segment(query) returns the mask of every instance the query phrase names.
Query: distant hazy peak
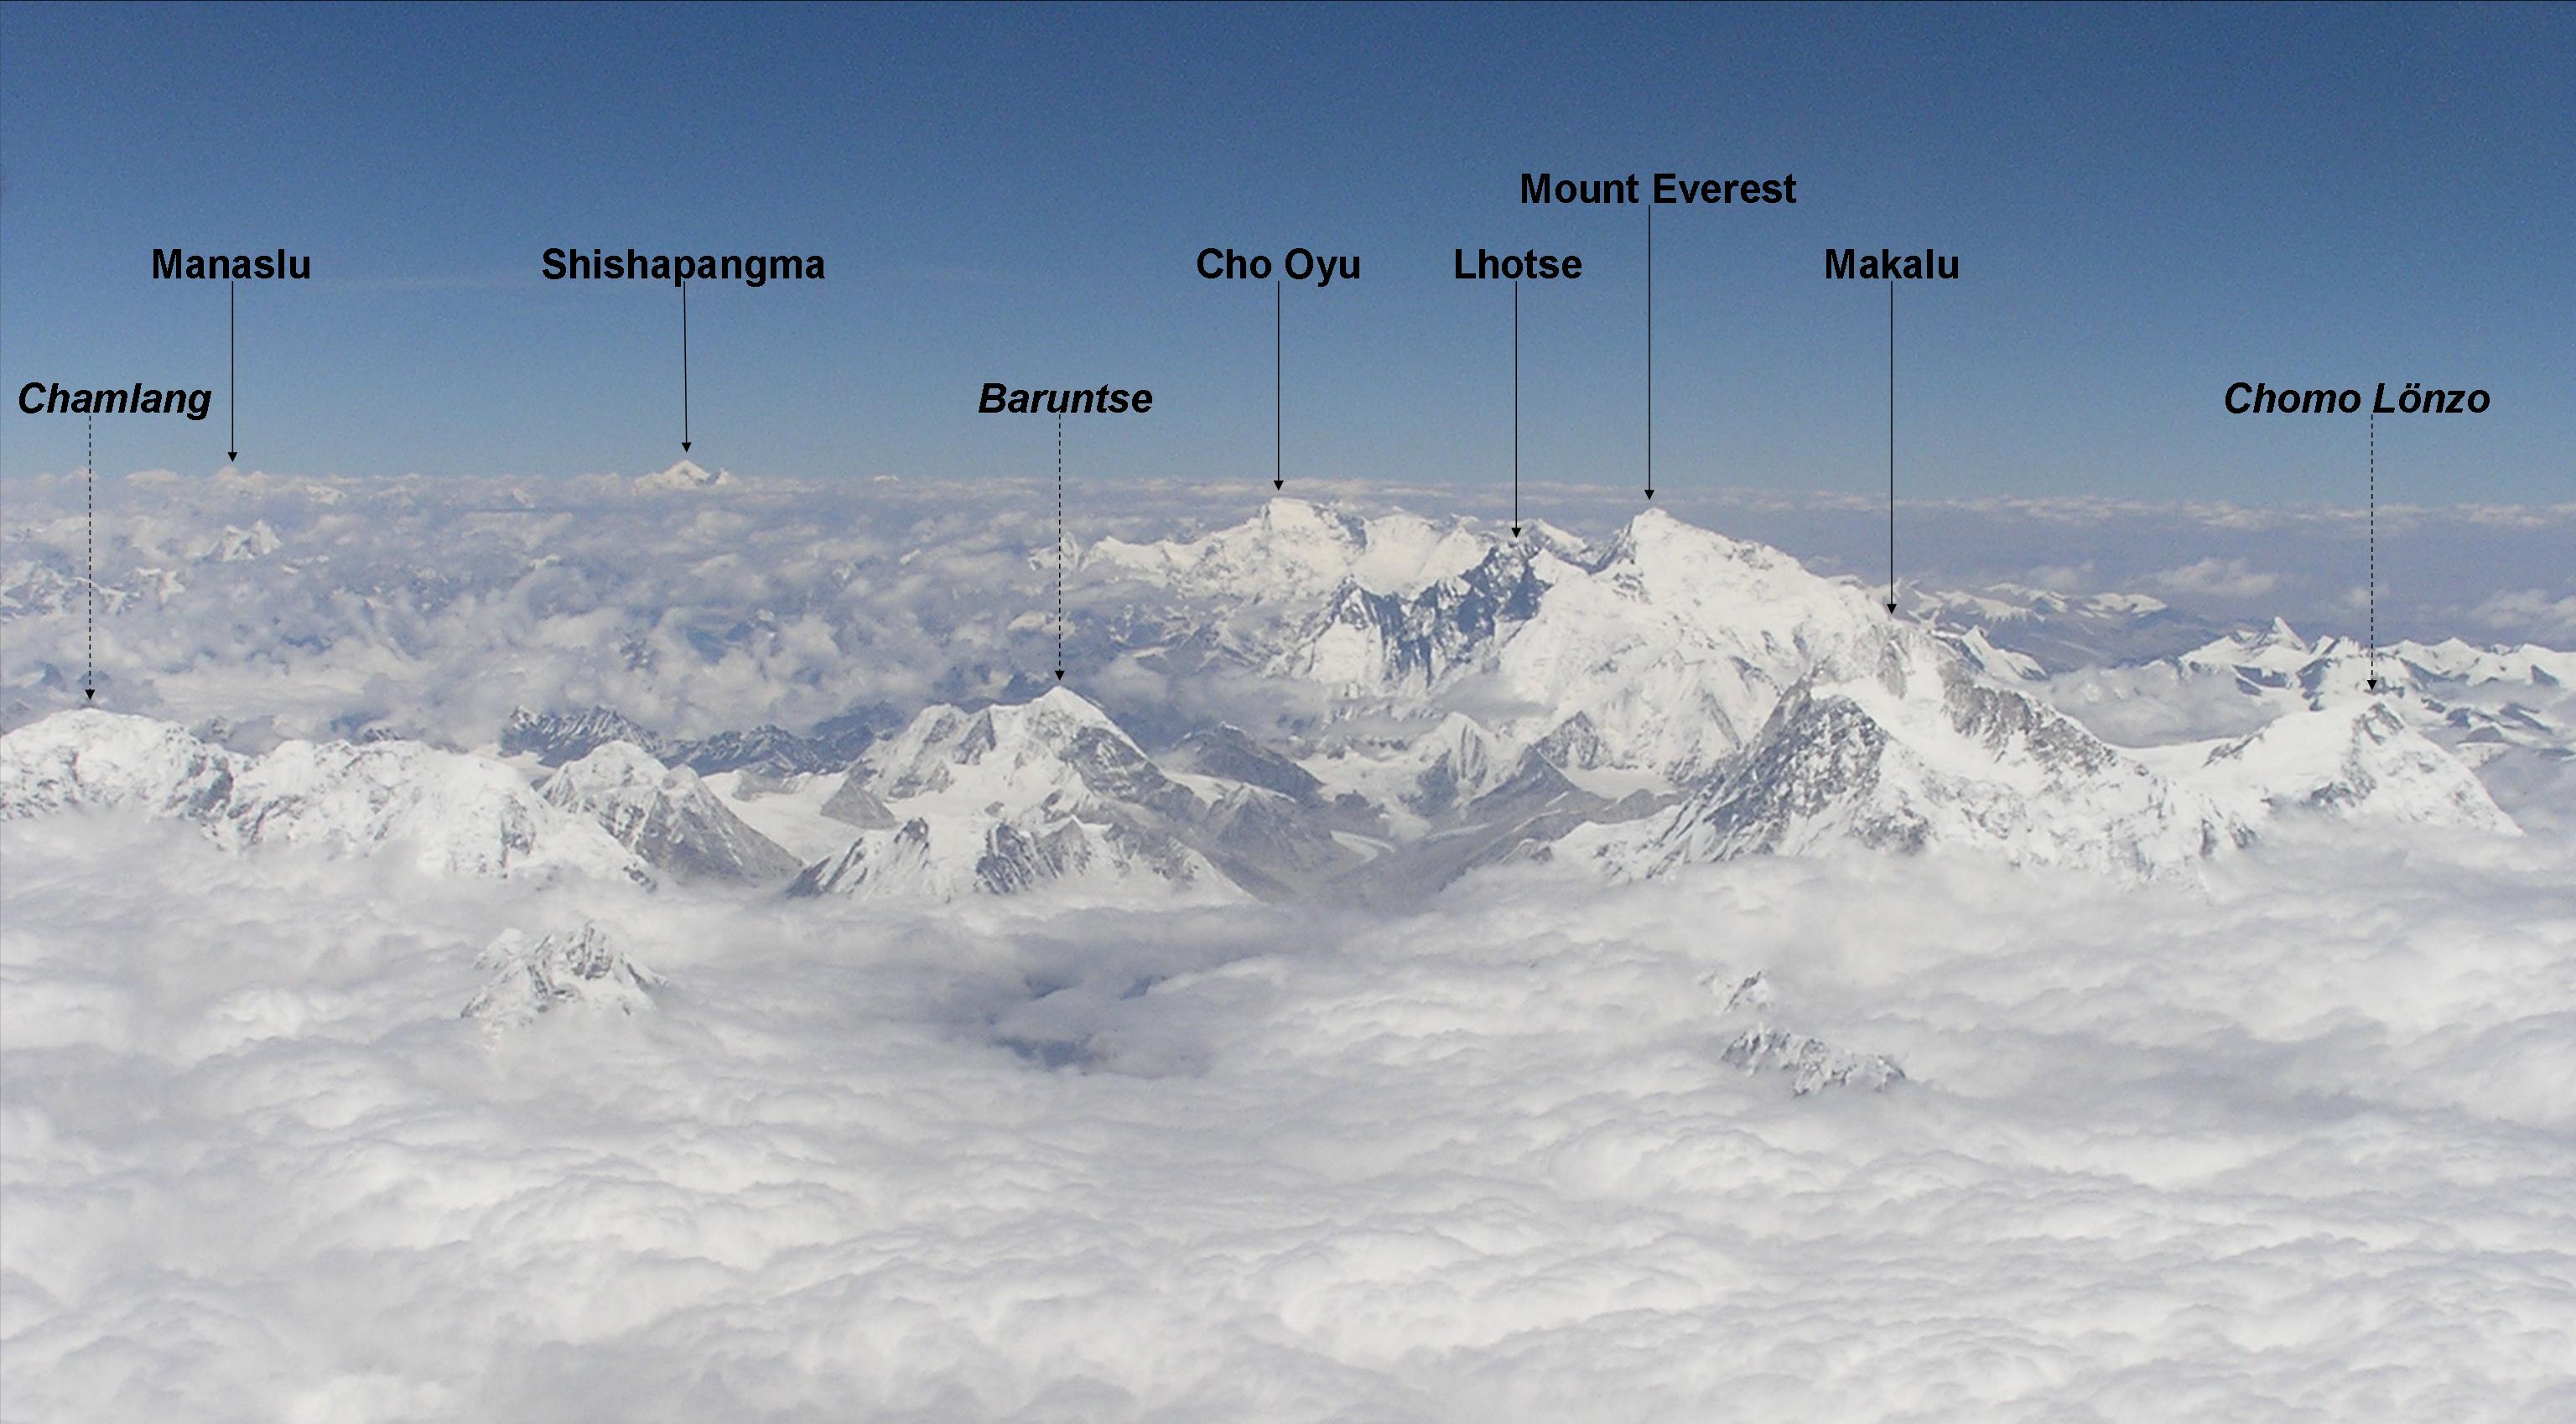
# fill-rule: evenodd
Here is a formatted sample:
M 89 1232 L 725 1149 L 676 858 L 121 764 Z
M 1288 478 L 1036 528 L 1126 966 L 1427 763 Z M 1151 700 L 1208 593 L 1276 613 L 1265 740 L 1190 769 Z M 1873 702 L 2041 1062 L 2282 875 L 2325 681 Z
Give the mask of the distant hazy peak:
M 640 476 L 633 481 L 633 488 L 640 492 L 683 491 L 725 487 L 735 484 L 736 480 L 730 471 L 720 470 L 712 473 L 690 460 L 684 458 L 665 469 Z

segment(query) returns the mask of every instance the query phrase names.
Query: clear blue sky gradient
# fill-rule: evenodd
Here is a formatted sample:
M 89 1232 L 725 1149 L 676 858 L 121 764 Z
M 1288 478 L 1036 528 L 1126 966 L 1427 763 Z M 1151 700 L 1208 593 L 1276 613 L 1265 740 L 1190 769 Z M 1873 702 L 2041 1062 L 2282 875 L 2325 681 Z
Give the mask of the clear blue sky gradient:
M 1899 435 L 1907 495 L 2067 494 L 2359 503 L 2366 441 L 2361 419 L 2255 420 L 2219 410 L 2228 381 L 2477 385 L 2494 394 L 2489 415 L 2381 424 L 2387 496 L 2434 503 L 2576 500 L 2576 8 L 1420 9 L 165 8 L 10 5 L 0 40 L 0 476 L 78 466 L 79 420 L 18 415 L 21 382 L 213 386 L 211 421 L 118 417 L 101 427 L 101 467 L 207 471 L 224 463 L 224 286 L 149 280 L 152 247 L 311 253 L 317 280 L 242 289 L 239 417 L 244 466 L 314 474 L 644 471 L 679 457 L 679 310 L 669 286 L 541 281 L 545 247 L 824 254 L 827 282 L 692 288 L 694 457 L 751 473 L 980 476 L 1051 472 L 1051 429 L 973 411 L 979 383 L 1149 386 L 1151 415 L 1081 420 L 1068 436 L 1075 472 L 1265 481 L 1272 470 L 1272 292 L 1195 275 L 1200 247 L 1360 253 L 1360 282 L 1286 293 L 1287 475 L 1505 482 L 1511 461 L 1510 291 L 1449 276 L 1453 246 L 1579 252 L 1586 276 L 1523 289 L 1521 467 L 1528 480 L 1637 485 L 1643 472 L 1643 220 L 1639 210 L 1522 207 L 1520 173 L 1798 176 L 1797 206 L 1659 210 L 1655 226 L 1657 482 L 1879 492 L 1886 476 L 1885 288 L 1822 277 L 1829 244 L 1956 251 L 1965 277 L 1900 292 Z

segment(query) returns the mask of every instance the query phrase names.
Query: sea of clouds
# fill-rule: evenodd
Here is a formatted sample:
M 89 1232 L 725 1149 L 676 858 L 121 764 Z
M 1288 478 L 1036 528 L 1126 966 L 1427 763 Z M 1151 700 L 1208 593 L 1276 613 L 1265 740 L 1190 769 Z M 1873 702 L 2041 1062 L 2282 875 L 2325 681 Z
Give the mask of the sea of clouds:
M 434 1420 L 2566 1420 L 2576 1402 L 2576 843 L 2558 821 L 2511 840 L 2342 824 L 2289 829 L 2188 885 L 2136 886 L 1942 856 L 1743 861 L 1619 888 L 1539 865 L 1483 873 L 1403 918 L 1290 907 L 1119 911 L 1009 902 L 919 909 L 708 890 L 440 879 L 402 862 L 223 852 L 177 825 L 70 815 L 0 824 L 0 1420 Z M 510 707 L 608 704 L 674 735 L 827 717 L 859 702 L 1006 691 L 1049 665 L 1052 511 L 1027 488 L 761 483 L 653 494 L 623 481 L 354 482 L 149 476 L 103 482 L 102 702 L 261 736 L 375 729 L 487 744 Z M 2005 575 L 2194 596 L 2341 597 L 2346 515 L 2103 507 L 1949 510 Z M 0 559 L 0 686 L 17 721 L 79 694 L 80 608 L 58 586 L 80 537 L 68 482 L 12 489 Z M 465 1018 L 487 944 L 591 923 L 663 980 L 647 1013 L 561 1011 L 512 1027 Z M 1815 1090 L 1726 1050 L 1760 1024 L 1901 1066 L 1902 1082 Z M 1831 561 L 1836 502 L 1714 497 L 1676 513 Z M 1076 521 L 1082 542 L 1233 522 L 1259 497 L 1139 490 Z M 2417 610 L 2439 636 L 2489 598 L 2571 592 L 2557 565 L 2493 560 Z M 2417 530 L 2563 538 L 2568 512 L 2430 512 Z M 1620 516 L 1600 491 L 1547 517 L 1595 533 Z M 208 537 L 258 524 L 277 547 L 227 562 Z M 1351 498 L 1435 512 L 1441 492 L 1374 490 Z M 2244 545 L 2172 532 L 2263 525 Z
M 929 1419 L 949 1420 L 2566 1419 L 2576 1400 L 2576 869 L 2561 842 L 2355 843 L 2348 828 L 2232 861 L 2202 890 L 2124 887 L 1932 857 L 1735 862 L 1675 882 L 1607 890 L 1538 868 L 1473 879 L 1434 912 L 1393 922 L 1263 909 L 1155 913 L 940 910 L 453 882 L 390 863 L 227 856 L 176 827 L 101 820 L 8 825 L 0 1063 L 0 1359 L 10 1420 Z M 509 1031 L 462 1019 L 486 942 L 590 919 L 666 981 L 650 1014 L 561 1012 Z M 1775 1026 L 1900 1063 L 1902 1083 L 1810 1093 L 1721 1056 L 1753 1011 L 1727 1003 L 1758 972 Z

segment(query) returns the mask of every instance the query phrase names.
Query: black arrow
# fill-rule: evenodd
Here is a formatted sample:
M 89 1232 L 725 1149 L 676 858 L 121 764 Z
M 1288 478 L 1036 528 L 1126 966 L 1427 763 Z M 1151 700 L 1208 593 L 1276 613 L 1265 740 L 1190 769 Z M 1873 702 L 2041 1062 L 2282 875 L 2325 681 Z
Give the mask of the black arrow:
M 1274 490 L 1284 489 L 1284 297 L 1280 283 L 1275 280 L 1274 285 Z
M 1646 205 L 1646 410 L 1645 443 L 1646 466 L 1645 497 L 1650 501 L 1654 498 L 1653 464 L 1653 346 L 1652 315 L 1652 203 Z
M 86 418 L 87 429 L 85 461 L 85 477 L 87 512 L 87 573 L 88 593 L 86 669 L 83 684 L 85 702 L 95 699 L 95 636 L 97 609 L 97 586 L 95 544 L 95 483 L 94 414 Z
M 1056 605 L 1055 630 L 1056 655 L 1055 678 L 1060 682 L 1065 676 L 1063 649 L 1064 633 L 1064 545 L 1063 518 L 1063 463 L 1062 416 L 1060 412 L 1056 415 L 1055 538 Z
M 683 323 L 683 402 L 684 434 L 682 446 L 685 453 L 691 448 L 689 421 L 689 391 L 688 318 L 685 280 L 675 278 L 675 283 L 680 289 Z
M 1521 533 L 1520 496 L 1520 331 L 1519 280 L 1515 278 L 1513 290 L 1513 503 L 1512 535 L 1517 539 Z
M 232 448 L 228 449 L 228 459 L 237 462 L 237 283 L 228 279 L 228 443 Z
M 1896 415 L 1895 392 L 1896 364 L 1895 284 L 1891 279 L 1888 290 L 1889 373 L 1888 427 L 1889 431 L 1888 514 L 1888 593 L 1886 607 L 1892 615 L 1898 608 L 1896 560 Z
M 2381 687 L 2378 672 L 2379 652 L 2377 636 L 2376 469 L 2375 409 L 2369 417 L 2368 576 L 2368 688 L 2375 693 Z

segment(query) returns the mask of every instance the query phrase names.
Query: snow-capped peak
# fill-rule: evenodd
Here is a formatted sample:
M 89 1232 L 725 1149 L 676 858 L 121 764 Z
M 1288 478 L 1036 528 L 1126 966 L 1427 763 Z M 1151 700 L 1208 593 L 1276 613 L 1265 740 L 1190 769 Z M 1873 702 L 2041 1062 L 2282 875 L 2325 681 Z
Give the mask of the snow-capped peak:
M 84 709 L 57 714 L 0 738 L 0 818 L 83 808 L 125 809 L 194 823 L 228 850 L 288 843 L 343 857 L 406 852 L 426 870 L 495 876 L 572 871 L 649 882 L 645 866 L 597 826 L 545 802 L 514 769 L 497 761 L 394 740 L 370 743 L 288 741 L 255 758 L 231 752 L 155 719 Z
M 228 524 L 218 533 L 199 538 L 189 546 L 188 551 L 192 557 L 226 563 L 253 561 L 275 552 L 282 546 L 280 538 L 266 521 L 255 519 L 247 529 Z
M 899 734 L 871 751 L 861 769 L 885 819 L 897 824 L 864 830 L 840 854 L 807 867 L 792 888 L 796 893 L 949 898 L 1040 889 L 1077 894 L 1159 894 L 1235 899 L 1235 888 L 1180 837 L 1205 811 L 1197 796 L 1156 767 L 1104 711 L 1061 685 L 1024 704 L 990 706 L 971 713 L 947 705 L 926 710 Z
M 2334 640 L 2314 645 L 2299 635 L 2283 618 L 2275 617 L 2268 628 L 2258 631 L 2241 631 L 2224 636 L 2181 656 L 2186 666 L 2223 667 L 2250 667 L 2278 675 L 2294 674 Z
M 2184 781 L 2249 819 L 2284 810 L 2302 810 L 2516 834 L 2520 831 L 2464 763 L 2414 729 L 2384 702 L 2363 702 L 2284 714 L 2253 735 L 2201 748 L 2197 766 L 2189 764 L 2195 748 L 2168 749 L 2162 759 L 2185 766 Z
M 222 813 L 247 759 L 198 738 L 171 722 L 85 707 L 61 712 L 0 737 L 0 818 L 14 819 L 78 807 L 132 809 L 159 816 L 198 819 Z
M 711 472 L 688 459 L 684 458 L 665 469 L 640 476 L 633 481 L 633 488 L 640 492 L 686 491 L 730 486 L 736 483 L 735 477 L 727 470 Z
M 1491 654 L 1494 679 L 1509 702 L 1536 710 L 1495 727 L 1514 742 L 1536 741 L 1579 715 L 1588 723 L 1588 742 L 1600 762 L 1686 778 L 1736 749 L 1759 727 L 1785 688 L 1822 670 L 1841 677 L 1862 674 L 1884 662 L 1893 632 L 1885 614 L 1857 589 L 1811 574 L 1778 550 L 1713 534 L 1655 510 L 1631 521 L 1588 571 L 1543 557 L 1536 573 L 1546 586 L 1534 609 Z
M 1299 499 L 1280 497 L 1269 500 L 1246 521 L 1190 540 L 1169 540 L 1141 545 L 1103 538 L 1083 555 L 1087 571 L 1146 579 L 1185 590 L 1259 601 L 1318 595 L 1349 581 L 1373 592 L 1409 594 L 1443 578 L 1463 573 L 1483 559 L 1494 543 L 1455 524 L 1445 527 L 1402 512 L 1371 519 Z
M 652 992 L 664 983 L 661 976 L 618 951 L 604 930 L 594 922 L 584 921 L 575 929 L 548 934 L 532 942 L 522 931 L 506 931 L 478 956 L 475 967 L 493 972 L 489 981 L 464 1007 L 459 1016 L 482 1021 L 488 1033 L 526 1027 L 549 1014 L 571 1009 L 628 1016 L 653 1008 Z
M 1185 816 L 1192 802 L 1191 794 L 1165 777 L 1104 711 L 1071 689 L 1057 685 L 1026 704 L 996 704 L 971 713 L 947 705 L 926 709 L 901 732 L 868 753 L 869 789 L 902 811 L 903 804 L 933 797 L 939 809 L 1014 814 L 1042 807 L 1067 810 L 1103 800 L 1152 807 Z

